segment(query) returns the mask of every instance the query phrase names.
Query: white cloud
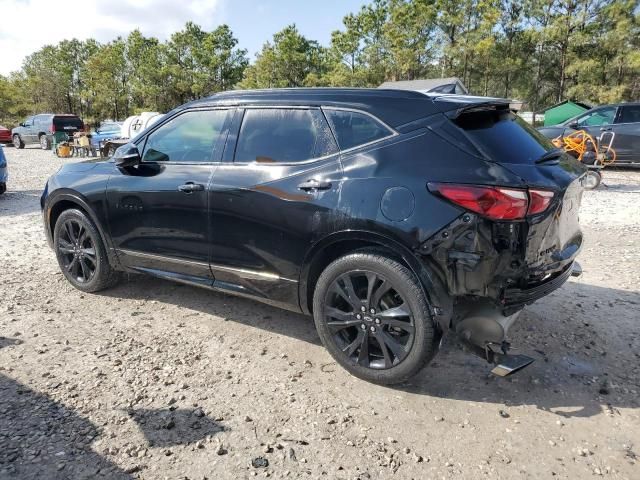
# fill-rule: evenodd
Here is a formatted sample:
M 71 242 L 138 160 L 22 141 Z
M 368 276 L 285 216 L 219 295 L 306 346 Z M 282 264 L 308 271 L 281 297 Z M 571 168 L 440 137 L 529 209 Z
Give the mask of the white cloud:
M 101 42 L 106 42 L 115 38 L 119 35 L 126 36 L 132 29 L 139 28 L 144 35 L 157 37 L 164 40 L 172 33 L 181 29 L 187 21 L 193 21 L 206 29 L 210 29 L 222 23 L 221 14 L 222 0 L 82 0 L 78 2 L 69 2 L 57 0 L 0 0 L 0 74 L 7 74 L 20 68 L 25 57 L 47 44 L 54 44 L 62 40 L 76 38 L 81 39 L 94 38 Z

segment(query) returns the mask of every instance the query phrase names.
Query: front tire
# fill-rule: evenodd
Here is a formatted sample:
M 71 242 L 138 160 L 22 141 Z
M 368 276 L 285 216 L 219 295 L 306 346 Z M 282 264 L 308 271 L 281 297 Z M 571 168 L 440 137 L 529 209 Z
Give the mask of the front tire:
M 54 229 L 54 247 L 57 259 L 61 270 L 66 279 L 76 288 L 85 292 L 96 292 L 110 287 L 116 284 L 119 278 L 119 273 L 112 268 L 108 260 L 105 247 L 97 228 L 84 212 L 76 209 L 71 209 L 63 212 L 57 219 Z
M 21 137 L 17 134 L 16 133 L 13 137 L 13 144 L 15 148 L 22 149 L 25 147 L 25 143 L 22 141 Z
M 379 253 L 352 253 L 334 261 L 320 275 L 314 292 L 313 309 L 315 324 L 322 342 L 334 359 L 344 368 L 355 376 L 371 382 L 382 384 L 396 384 L 407 380 L 423 368 L 437 353 L 440 335 L 432 320 L 425 294 L 417 278 L 409 269 L 397 261 Z

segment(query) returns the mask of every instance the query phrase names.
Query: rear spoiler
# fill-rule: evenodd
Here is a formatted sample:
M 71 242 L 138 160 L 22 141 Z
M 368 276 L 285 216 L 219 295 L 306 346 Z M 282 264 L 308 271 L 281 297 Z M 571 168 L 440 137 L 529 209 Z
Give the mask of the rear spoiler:
M 501 110 L 510 110 L 516 112 L 522 108 L 523 102 L 509 99 L 462 95 L 448 95 L 438 94 L 437 96 L 429 95 L 440 112 L 446 114 L 450 119 L 454 119 L 465 113 L 476 111 Z

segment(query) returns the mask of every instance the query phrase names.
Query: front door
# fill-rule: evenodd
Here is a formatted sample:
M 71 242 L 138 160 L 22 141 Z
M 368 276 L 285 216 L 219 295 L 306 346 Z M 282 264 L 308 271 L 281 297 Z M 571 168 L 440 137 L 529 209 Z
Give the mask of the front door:
M 201 109 L 182 112 L 161 124 L 136 142 L 143 161 L 134 167 L 116 169 L 116 173 L 109 179 L 107 202 L 110 232 L 120 260 L 125 266 L 178 280 L 211 283 L 211 277 L 208 262 L 210 234 L 209 230 L 207 186 L 220 158 L 226 135 L 229 113 L 227 109 Z
M 229 135 L 223 161 L 215 172 L 210 190 L 211 266 L 218 286 L 270 300 L 281 306 L 297 306 L 299 268 L 306 252 L 316 238 L 323 235 L 322 226 L 335 221 L 334 210 L 337 204 L 342 173 L 337 146 L 321 110 L 316 108 L 275 108 L 260 107 L 238 111 Z

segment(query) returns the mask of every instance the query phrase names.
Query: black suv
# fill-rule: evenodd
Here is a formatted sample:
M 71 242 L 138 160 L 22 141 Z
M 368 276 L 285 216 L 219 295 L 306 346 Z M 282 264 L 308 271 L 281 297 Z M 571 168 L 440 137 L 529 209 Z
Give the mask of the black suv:
M 84 123 L 78 116 L 70 114 L 40 114 L 28 118 L 11 132 L 13 143 L 16 148 L 23 148 L 27 145 L 35 144 L 39 144 L 43 150 L 51 149 L 53 135 L 57 132 L 64 132 L 70 137 L 76 132 L 84 129 Z
M 110 161 L 68 164 L 48 180 L 41 200 L 46 233 L 64 275 L 76 288 L 91 293 L 114 285 L 121 272 L 137 272 L 252 298 L 287 309 L 313 315 L 322 342 L 339 363 L 356 376 L 380 383 L 401 382 L 420 370 L 437 352 L 443 332 L 453 329 L 474 352 L 497 364 L 496 373 L 505 374 L 529 364 L 531 358 L 508 354 L 507 330 L 523 307 L 561 286 L 576 269 L 574 261 L 583 241 L 578 222 L 584 168 L 515 116 L 507 100 L 460 96 L 431 97 L 417 92 L 375 89 L 288 89 L 223 93 L 179 107 L 117 151 Z

